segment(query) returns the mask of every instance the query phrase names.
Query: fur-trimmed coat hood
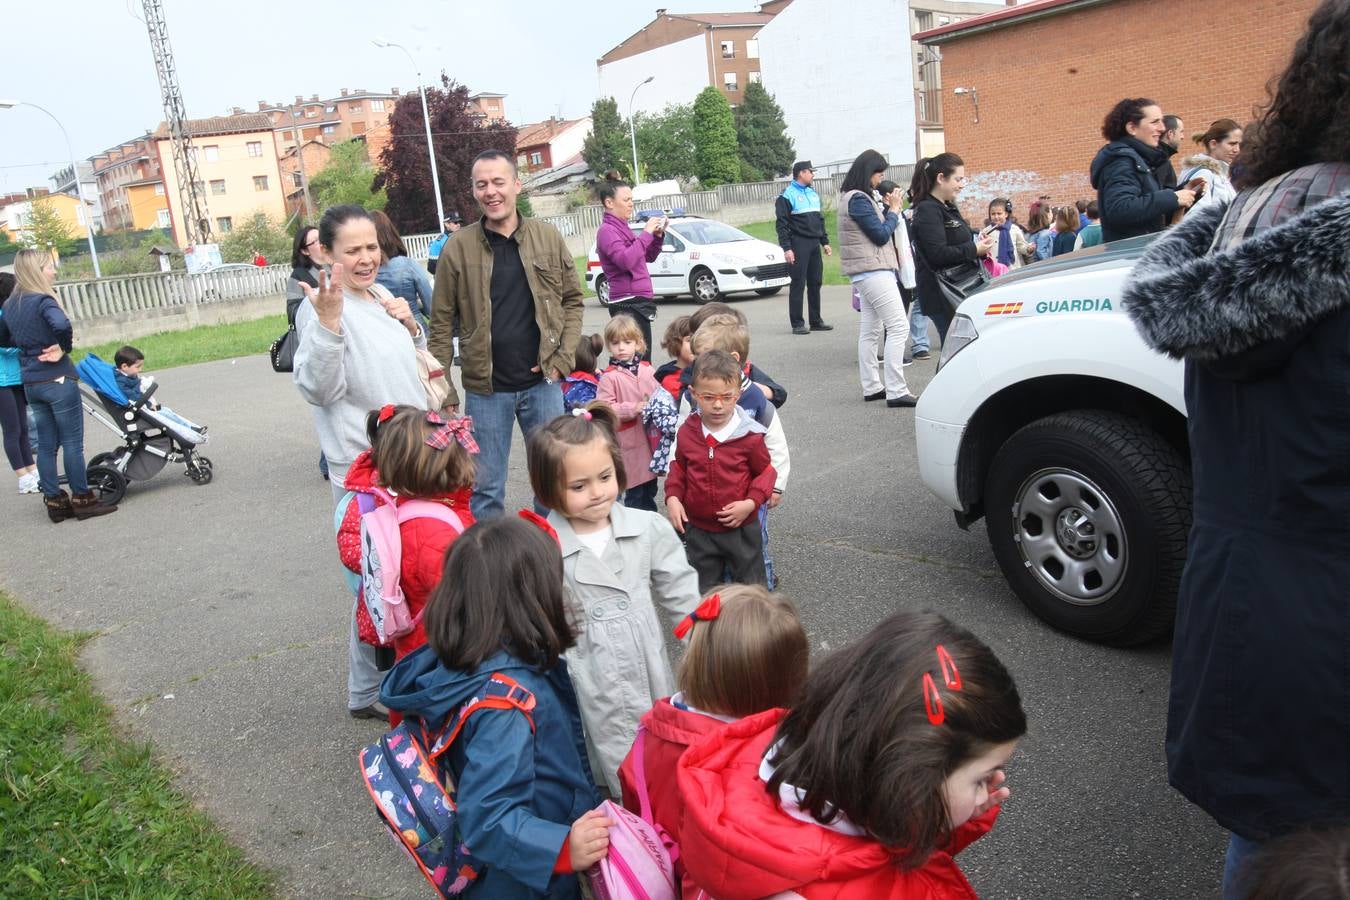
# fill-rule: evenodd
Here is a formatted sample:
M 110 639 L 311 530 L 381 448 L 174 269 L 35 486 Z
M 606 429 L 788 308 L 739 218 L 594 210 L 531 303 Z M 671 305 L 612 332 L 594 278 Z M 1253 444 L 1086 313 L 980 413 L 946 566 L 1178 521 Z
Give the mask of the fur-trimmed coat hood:
M 1135 266 L 1121 300 L 1147 344 L 1170 356 L 1202 363 L 1216 375 L 1234 378 L 1253 377 L 1283 363 L 1317 321 L 1350 305 L 1350 195 L 1341 194 L 1232 247 L 1209 252 L 1228 204 L 1200 208 L 1154 242 Z

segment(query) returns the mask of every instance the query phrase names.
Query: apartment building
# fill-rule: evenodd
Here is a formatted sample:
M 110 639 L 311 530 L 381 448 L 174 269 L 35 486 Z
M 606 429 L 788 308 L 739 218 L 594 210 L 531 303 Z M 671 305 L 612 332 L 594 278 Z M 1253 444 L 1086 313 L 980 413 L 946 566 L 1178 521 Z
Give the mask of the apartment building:
M 597 59 L 599 96 L 616 98 L 620 105 L 620 116 L 628 116 L 630 96 L 634 112 L 660 112 L 666 105 L 689 103 L 709 84 L 718 87 L 733 106 L 740 104 L 746 84 L 760 81 L 761 75 L 758 33 L 794 0 L 773 0 L 760 4 L 757 12 L 733 13 L 671 13 L 666 8 L 656 9 L 656 19 Z M 650 76 L 656 77 L 634 95 L 634 90 Z
M 203 199 L 213 232 L 218 239 L 259 211 L 280 223 L 286 220 L 285 188 L 282 184 L 272 118 L 263 114 L 243 114 L 188 121 L 187 125 L 196 155 L 199 194 Z M 187 247 L 188 241 L 176 172 L 172 159 L 172 142 L 166 125 L 162 124 L 153 137 L 169 203 L 174 236 L 180 247 Z
M 91 210 L 94 231 L 103 230 L 104 223 L 97 181 L 92 163 L 87 160 L 82 160 L 77 162 L 79 175 L 78 188 L 72 165 L 67 165 L 49 178 L 54 193 L 64 193 L 77 198 L 82 190 L 87 207 Z
M 519 126 L 516 143 L 517 164 L 522 173 L 536 173 L 566 164 L 579 158 L 586 138 L 591 132 L 592 121 L 590 116 L 570 120 L 551 118 L 540 123 Z
M 160 165 L 160 159 L 151 134 L 147 133 L 122 143 L 90 158 L 103 217 L 103 228 L 108 231 L 120 231 L 170 227 L 171 222 L 168 201 Z
M 76 197 L 61 193 L 53 193 L 44 188 L 32 188 L 23 194 L 12 194 L 0 201 L 0 231 L 8 240 L 21 243 L 28 239 L 34 204 L 48 204 L 66 224 L 71 235 L 82 238 L 86 232 L 86 222 L 91 213 L 91 207 L 87 200 L 82 210 Z

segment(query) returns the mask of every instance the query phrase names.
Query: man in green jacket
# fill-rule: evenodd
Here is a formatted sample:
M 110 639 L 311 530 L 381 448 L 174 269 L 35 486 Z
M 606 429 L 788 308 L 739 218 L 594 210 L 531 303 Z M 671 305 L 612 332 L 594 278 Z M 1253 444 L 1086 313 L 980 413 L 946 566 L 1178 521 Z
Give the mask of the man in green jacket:
M 464 413 L 473 419 L 475 436 L 480 448 L 471 510 L 479 521 L 504 513 L 504 496 L 514 420 L 525 434 L 565 412 L 559 381 L 570 372 L 583 318 L 582 292 L 572 257 L 560 233 L 550 224 L 517 215 L 516 200 L 521 188 L 514 160 L 502 150 L 489 150 L 479 154 L 472 167 L 472 190 L 483 214 L 479 222 L 463 227 L 441 252 L 435 279 L 430 349 L 439 361 L 453 358 L 452 337 L 458 322 Z M 457 408 L 460 401 L 452 386 L 448 405 Z

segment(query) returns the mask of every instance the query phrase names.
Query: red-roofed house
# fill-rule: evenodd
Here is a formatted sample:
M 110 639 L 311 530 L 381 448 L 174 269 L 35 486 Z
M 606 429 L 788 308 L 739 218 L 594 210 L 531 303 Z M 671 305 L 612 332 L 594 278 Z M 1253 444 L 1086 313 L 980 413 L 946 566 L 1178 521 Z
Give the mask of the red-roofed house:
M 1267 101 L 1266 82 L 1281 71 L 1317 0 L 1226 4 L 1216 20 L 1216 6 L 1201 0 L 1033 0 L 916 34 L 915 41 L 941 54 L 945 147 L 963 157 L 970 180 L 961 198 L 971 221 L 984 221 L 990 199 L 1010 196 L 1016 214 L 1024 220 L 1030 201 L 1045 193 L 1058 205 L 1095 197 L 1088 178 L 1089 164 L 1104 142 L 1100 128 L 1107 111 L 1123 97 L 1149 97 L 1183 121 L 1187 135 L 1203 132 L 1212 121 L 1225 116 L 1244 124 L 1254 118 L 1254 108 Z M 1187 139 L 1173 158 L 1174 166 L 1198 148 Z
M 533 173 L 553 168 L 569 162 L 580 154 L 585 140 L 591 130 L 592 121 L 589 115 L 581 118 L 569 120 L 551 118 L 540 123 L 519 126 L 517 134 L 516 151 L 518 168 L 524 173 Z
M 664 8 L 656 10 L 656 19 L 597 59 L 600 97 L 614 97 L 619 103 L 621 116 L 627 117 L 630 97 L 634 97 L 633 111 L 659 112 L 668 104 L 690 103 L 702 89 L 712 85 L 719 87 L 733 106 L 740 104 L 746 84 L 760 81 L 759 51 L 756 34 L 793 0 L 773 0 L 759 4 L 759 12 L 729 13 L 672 13 Z M 634 96 L 634 89 L 650 76 L 656 77 Z

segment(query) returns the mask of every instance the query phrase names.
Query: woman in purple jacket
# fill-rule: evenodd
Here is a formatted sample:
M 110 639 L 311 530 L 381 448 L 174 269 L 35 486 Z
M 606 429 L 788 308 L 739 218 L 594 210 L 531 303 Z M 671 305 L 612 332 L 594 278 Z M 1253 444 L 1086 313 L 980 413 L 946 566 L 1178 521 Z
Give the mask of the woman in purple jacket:
M 647 265 L 658 257 L 661 251 L 667 219 L 663 217 L 648 219 L 640 233 L 634 234 L 627 223 L 633 213 L 632 189 L 616 171 L 609 171 L 597 189 L 598 198 L 605 209 L 604 217 L 597 235 L 597 251 L 603 272 L 609 284 L 609 308 L 611 317 L 626 313 L 637 320 L 647 347 L 652 347 L 651 324 L 655 317 L 656 309 L 652 284 Z

